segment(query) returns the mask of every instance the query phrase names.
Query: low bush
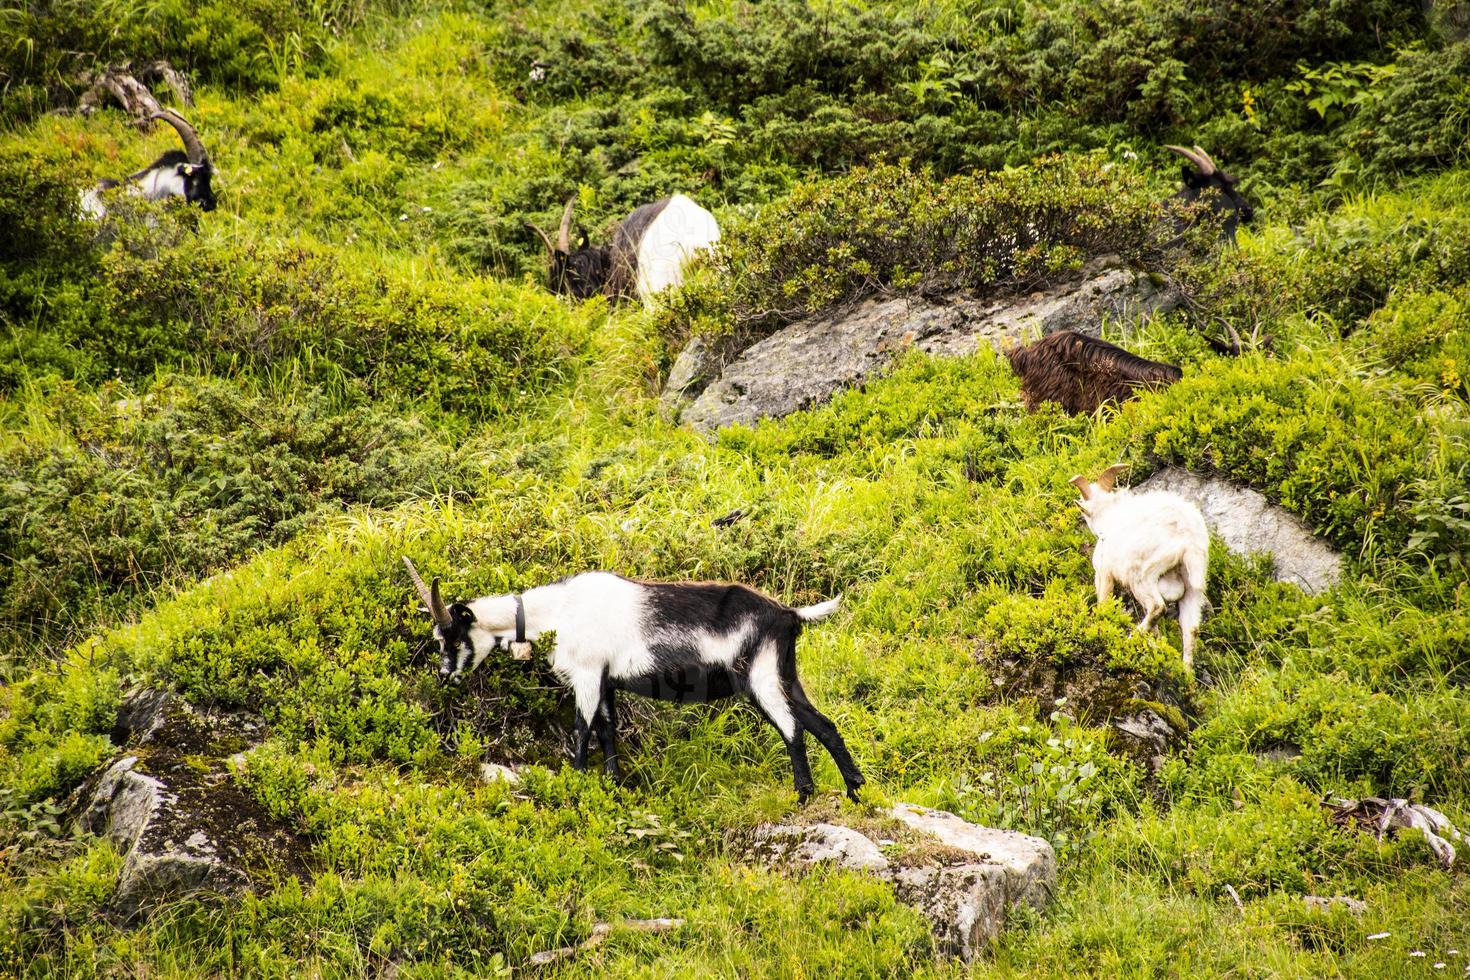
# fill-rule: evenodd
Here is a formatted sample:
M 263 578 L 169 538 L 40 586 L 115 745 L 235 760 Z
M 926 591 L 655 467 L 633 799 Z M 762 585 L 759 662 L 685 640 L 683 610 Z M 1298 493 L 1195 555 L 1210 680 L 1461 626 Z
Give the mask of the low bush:
M 980 293 L 1029 290 L 1078 270 L 1087 258 L 1112 253 L 1134 261 L 1157 261 L 1171 230 L 1138 175 L 1093 157 L 1057 157 L 1020 169 L 986 177 L 957 176 L 944 180 L 900 165 L 862 168 L 845 177 L 801 185 L 725 235 L 714 261 L 719 274 L 675 300 L 669 330 L 676 334 L 708 323 L 742 333 L 760 333 L 823 308 L 883 291 L 964 289 Z
M 28 649 L 68 646 L 99 624 L 184 580 L 226 568 L 250 552 L 285 540 L 354 504 L 385 506 L 431 492 L 451 493 L 473 482 L 472 462 L 423 425 L 367 403 L 339 404 L 321 389 L 303 388 L 284 399 L 214 379 L 160 378 L 139 392 L 117 384 L 86 394 L 67 382 L 35 386 L 25 393 L 29 425 L 0 452 L 0 548 L 9 558 L 0 575 L 0 630 L 13 657 Z

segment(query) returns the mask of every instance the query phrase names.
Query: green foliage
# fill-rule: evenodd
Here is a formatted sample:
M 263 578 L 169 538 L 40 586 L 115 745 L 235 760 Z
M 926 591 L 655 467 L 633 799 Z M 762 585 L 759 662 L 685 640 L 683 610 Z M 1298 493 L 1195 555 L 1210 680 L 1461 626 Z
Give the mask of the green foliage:
M 367 402 L 339 405 L 320 388 L 297 389 L 284 398 L 274 392 L 254 393 L 222 380 L 161 377 L 139 392 L 115 383 L 89 394 L 68 383 L 32 386 L 20 408 L 31 412 L 27 425 L 0 454 L 0 547 L 10 558 L 0 577 L 0 622 L 13 656 L 40 645 L 70 645 L 102 622 L 172 584 L 224 569 L 253 550 L 286 540 L 350 505 L 386 506 L 432 491 L 451 492 L 472 482 L 469 462 L 417 420 L 405 420 Z
M 30 975 L 500 976 L 623 917 L 681 916 L 685 927 L 657 937 L 624 931 L 549 970 L 576 975 L 951 975 L 920 916 L 874 878 L 823 871 L 788 877 L 749 861 L 740 843 L 763 820 L 872 820 L 900 799 L 1048 837 L 1061 855 L 1059 899 L 1044 914 L 1020 913 L 978 969 L 1009 975 L 1407 975 L 1410 950 L 1461 946 L 1470 893 L 1411 833 L 1383 844 L 1322 821 L 1320 795 L 1406 795 L 1438 806 L 1463 828 L 1470 812 L 1470 619 L 1465 317 L 1470 247 L 1464 150 L 1465 44 L 1428 31 L 1422 5 L 1373 0 L 1208 6 L 1181 2 L 865 4 L 295 5 L 32 6 L 6 14 L 0 129 L 0 548 L 8 646 L 0 697 L 0 961 Z M 564 766 L 570 704 L 541 647 L 529 664 L 492 656 L 460 691 L 434 684 L 436 644 L 399 563 L 406 553 L 453 598 L 520 590 L 590 567 L 657 579 L 738 579 L 795 605 L 844 594 L 841 614 L 802 633 L 801 678 L 868 775 L 867 810 L 842 801 L 831 760 L 811 746 L 820 802 L 794 812 L 784 746 L 749 706 L 622 703 L 624 786 Z M 661 421 L 650 394 L 673 341 L 695 331 L 748 337 L 794 316 L 877 293 L 955 289 L 1003 293 L 1047 284 L 1103 250 L 1165 272 L 1196 299 L 1188 314 L 1105 325 L 1108 340 L 1185 366 L 1185 381 L 1089 418 L 1024 412 L 1010 368 L 991 350 L 951 361 L 912 355 L 823 406 L 706 440 Z M 305 841 L 298 875 L 262 866 L 253 892 L 227 904 L 188 895 L 126 932 L 105 916 L 123 856 L 60 819 L 78 786 L 108 758 L 120 694 L 138 684 L 169 687 L 201 708 L 257 712 L 269 737 L 234 761 L 202 760 Z M 1125 598 L 1097 607 L 1070 477 L 1121 459 L 1217 472 L 1264 491 L 1348 552 L 1346 580 L 1318 596 L 1272 580 L 1270 559 L 1213 551 L 1196 682 L 1182 678 L 1172 621 L 1142 637 Z M 718 210 L 725 248 L 656 314 L 546 296 L 536 224 L 553 228 L 569 193 L 590 231 L 676 189 Z M 144 165 L 175 137 L 133 130 L 113 111 L 65 115 L 87 67 L 163 55 L 191 73 L 195 119 L 220 170 L 215 213 L 112 195 L 108 222 L 76 221 L 77 190 Z M 1178 164 L 1160 144 L 1198 142 L 1246 182 L 1260 217 L 1231 252 L 1160 255 Z M 1147 706 L 1182 733 L 1158 759 L 1131 756 L 1111 722 Z M 1223 321 L 1271 342 L 1236 360 L 1210 352 Z M 1305 908 L 1306 893 L 1362 896 L 1363 919 Z M 519 786 L 481 782 L 484 760 L 518 764 Z
M 877 292 L 910 289 L 964 289 L 982 292 L 1027 291 L 1079 268 L 1085 259 L 1108 252 L 1141 261 L 1159 258 L 1164 233 L 1158 205 L 1149 198 L 1136 174 L 1110 168 L 1097 157 L 1047 159 L 1030 168 L 980 178 L 961 176 L 942 181 L 899 165 L 860 169 L 843 178 L 800 185 L 788 196 L 769 205 L 725 236 L 715 262 L 723 278 L 703 295 L 695 292 L 674 315 L 692 323 L 721 323 L 733 330 L 762 332 L 817 310 Z

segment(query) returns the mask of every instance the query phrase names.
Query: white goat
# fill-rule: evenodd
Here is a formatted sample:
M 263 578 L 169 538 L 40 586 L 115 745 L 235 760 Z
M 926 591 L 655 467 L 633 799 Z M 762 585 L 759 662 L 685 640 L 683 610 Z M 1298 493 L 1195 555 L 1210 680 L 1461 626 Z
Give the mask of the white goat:
M 1092 559 L 1098 604 L 1110 598 L 1115 582 L 1128 589 L 1145 612 L 1137 629 L 1149 632 L 1170 601 L 1178 601 L 1185 668 L 1191 672 L 1196 639 L 1204 607 L 1209 543 L 1208 529 L 1198 507 L 1177 494 L 1162 490 L 1135 494 L 1126 488 L 1114 490 L 1115 478 L 1128 469 L 1126 463 L 1109 467 L 1092 482 L 1078 475 L 1071 480 L 1083 497 L 1077 502 L 1097 540 Z
M 833 723 L 810 703 L 796 674 L 795 643 L 803 623 L 821 620 L 836 611 L 840 599 L 794 609 L 745 586 L 720 583 L 661 583 L 634 581 L 606 572 L 586 572 L 515 595 L 489 596 L 446 605 L 440 596 L 438 578 L 427 589 L 410 560 L 404 556 L 412 581 L 433 619 L 441 651 L 440 678 L 454 683 L 496 651 L 505 650 L 518 659 L 529 657 L 529 645 L 546 632 L 555 632 L 555 648 L 548 654 L 552 670 L 574 694 L 576 705 L 575 769 L 585 769 L 590 738 L 596 732 L 604 752 L 604 771 L 617 778 L 615 692 L 620 689 L 672 702 L 706 702 L 744 694 L 779 732 L 789 752 L 797 795 L 803 803 L 814 790 L 803 735 L 809 730 L 834 758 L 852 800 L 864 780 Z

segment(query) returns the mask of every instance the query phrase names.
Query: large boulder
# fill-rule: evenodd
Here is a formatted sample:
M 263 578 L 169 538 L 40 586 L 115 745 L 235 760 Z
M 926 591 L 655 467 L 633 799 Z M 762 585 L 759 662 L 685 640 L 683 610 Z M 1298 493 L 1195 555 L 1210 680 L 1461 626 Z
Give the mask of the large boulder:
M 112 737 L 127 748 L 83 786 L 77 821 L 83 830 L 109 838 L 125 859 L 110 910 L 120 921 L 131 922 L 161 903 L 196 891 L 231 895 L 253 884 L 262 874 L 301 873 L 309 845 L 293 831 L 280 824 L 236 784 L 225 760 L 258 742 L 265 732 L 258 719 L 239 713 L 206 714 L 167 692 L 143 689 L 128 695 L 119 711 Z
M 1272 557 L 1274 574 L 1277 580 L 1297 585 L 1307 594 L 1316 594 L 1330 588 L 1339 581 L 1342 571 L 1341 557 L 1329 544 L 1313 535 L 1310 529 L 1299 517 L 1272 503 L 1258 492 L 1217 477 L 1202 476 L 1179 467 L 1165 467 L 1138 485 L 1137 490 L 1167 490 L 1178 494 L 1198 505 L 1209 528 L 1231 551 L 1241 555 L 1267 553 Z
M 983 299 L 963 295 L 878 297 L 799 321 L 754 344 L 725 366 L 715 381 L 705 381 L 717 365 L 729 360 L 728 350 L 714 351 L 708 342 L 700 342 L 688 359 L 681 355 L 664 393 L 667 404 L 698 394 L 683 410 L 682 420 L 707 433 L 731 424 L 751 424 L 764 417 L 779 417 L 829 400 L 836 391 L 862 382 L 910 348 L 945 357 L 973 354 L 984 342 L 996 347 L 1065 328 L 1096 335 L 1103 321 L 1150 315 L 1176 307 L 1180 297 L 1146 274 L 1122 267 L 1114 257 L 1094 261 L 1075 279 L 1027 296 Z
M 900 802 L 888 814 L 896 840 L 882 839 L 882 847 L 864 832 L 834 823 L 766 825 L 755 831 L 755 853 L 763 862 L 780 867 L 806 867 L 820 864 L 872 874 L 892 884 L 897 898 L 921 911 L 929 921 L 939 950 L 969 960 L 1001 934 L 1012 911 L 1020 904 L 1041 910 L 1055 887 L 1056 865 L 1053 849 L 1045 840 L 1011 831 L 998 830 L 969 823 L 952 814 Z

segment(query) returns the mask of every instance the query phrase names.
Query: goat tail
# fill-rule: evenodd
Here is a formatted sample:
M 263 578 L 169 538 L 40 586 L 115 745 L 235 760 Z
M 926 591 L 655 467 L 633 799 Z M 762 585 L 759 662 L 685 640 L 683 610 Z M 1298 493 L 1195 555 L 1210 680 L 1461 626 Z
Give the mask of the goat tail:
M 805 622 L 815 622 L 826 618 L 836 612 L 839 607 L 842 598 L 840 594 L 831 600 L 810 606 L 800 607 L 794 610 L 801 621 Z

